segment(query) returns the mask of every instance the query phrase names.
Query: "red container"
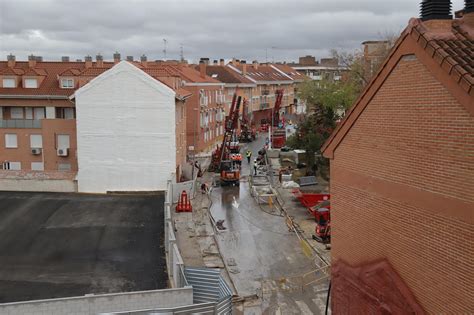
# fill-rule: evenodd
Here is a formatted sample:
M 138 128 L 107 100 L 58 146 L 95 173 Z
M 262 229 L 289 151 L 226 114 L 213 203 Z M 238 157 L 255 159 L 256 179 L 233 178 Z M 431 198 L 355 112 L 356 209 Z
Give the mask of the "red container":
M 309 209 L 309 208 L 313 207 L 319 203 L 326 200 L 330 200 L 330 194 L 312 193 L 308 192 L 302 192 L 298 189 L 293 190 L 293 194 L 302 204 L 304 206 Z

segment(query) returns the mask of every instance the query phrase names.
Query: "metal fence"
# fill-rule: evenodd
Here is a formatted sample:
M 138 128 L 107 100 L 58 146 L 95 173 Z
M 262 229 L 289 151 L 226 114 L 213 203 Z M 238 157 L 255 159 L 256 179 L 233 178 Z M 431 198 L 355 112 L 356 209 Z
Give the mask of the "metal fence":
M 197 312 L 201 314 L 232 314 L 232 291 L 221 275 L 220 269 L 204 268 L 193 268 L 185 267 L 177 243 L 172 220 L 171 215 L 173 200 L 173 181 L 169 179 L 165 196 L 165 247 L 167 262 L 168 273 L 171 284 L 174 288 L 180 288 L 186 286 L 192 286 L 193 290 L 193 305 L 188 307 L 198 307 L 191 311 Z M 179 310 L 175 309 L 171 312 L 175 314 L 187 313 L 191 312 L 190 308 L 184 308 Z M 208 313 L 211 305 L 213 310 Z

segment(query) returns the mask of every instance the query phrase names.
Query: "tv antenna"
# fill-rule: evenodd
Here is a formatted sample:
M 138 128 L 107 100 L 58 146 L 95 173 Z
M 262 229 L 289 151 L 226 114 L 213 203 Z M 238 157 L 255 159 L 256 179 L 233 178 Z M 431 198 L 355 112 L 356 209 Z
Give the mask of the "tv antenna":
M 167 53 L 167 39 L 163 39 L 164 45 L 163 54 L 164 52 L 164 60 L 166 60 L 167 56 L 166 57 Z
M 183 63 L 184 59 L 184 52 L 183 45 L 181 42 L 180 47 L 180 59 Z

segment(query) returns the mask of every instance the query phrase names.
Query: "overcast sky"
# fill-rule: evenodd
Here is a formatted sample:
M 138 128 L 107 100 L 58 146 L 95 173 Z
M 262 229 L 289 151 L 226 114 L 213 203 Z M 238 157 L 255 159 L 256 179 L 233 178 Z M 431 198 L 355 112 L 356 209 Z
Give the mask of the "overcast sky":
M 185 58 L 194 61 L 202 57 L 214 59 L 235 57 L 240 59 L 266 61 L 297 60 L 298 56 L 310 54 L 319 58 L 328 56 L 331 49 L 352 50 L 359 48 L 362 41 L 381 39 L 388 34 L 398 34 L 404 29 L 410 17 L 418 17 L 420 0 L 397 0 L 393 1 L 377 0 L 253 0 L 232 1 L 228 0 L 138 0 L 131 1 L 109 0 L 0 0 L 0 60 L 5 60 L 7 54 L 12 53 L 17 56 L 17 60 L 26 59 L 29 54 L 41 55 L 46 60 L 56 60 L 65 54 L 74 59 L 101 53 L 107 61 L 115 51 L 121 52 L 123 59 L 127 55 L 139 56 L 145 53 L 151 60 L 164 58 L 164 39 L 167 40 L 167 59 L 179 59 L 182 44 Z M 462 9 L 463 0 L 453 0 L 453 10 Z

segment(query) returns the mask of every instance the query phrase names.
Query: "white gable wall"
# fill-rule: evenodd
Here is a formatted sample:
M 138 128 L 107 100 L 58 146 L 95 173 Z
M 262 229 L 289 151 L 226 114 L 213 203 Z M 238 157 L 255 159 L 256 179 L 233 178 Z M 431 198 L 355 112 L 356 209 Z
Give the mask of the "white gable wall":
M 110 191 L 146 191 L 165 190 L 167 180 L 176 167 L 175 118 L 175 93 L 166 86 L 132 65 L 123 61 L 89 83 L 76 92 L 78 163 L 78 192 L 104 193 Z

